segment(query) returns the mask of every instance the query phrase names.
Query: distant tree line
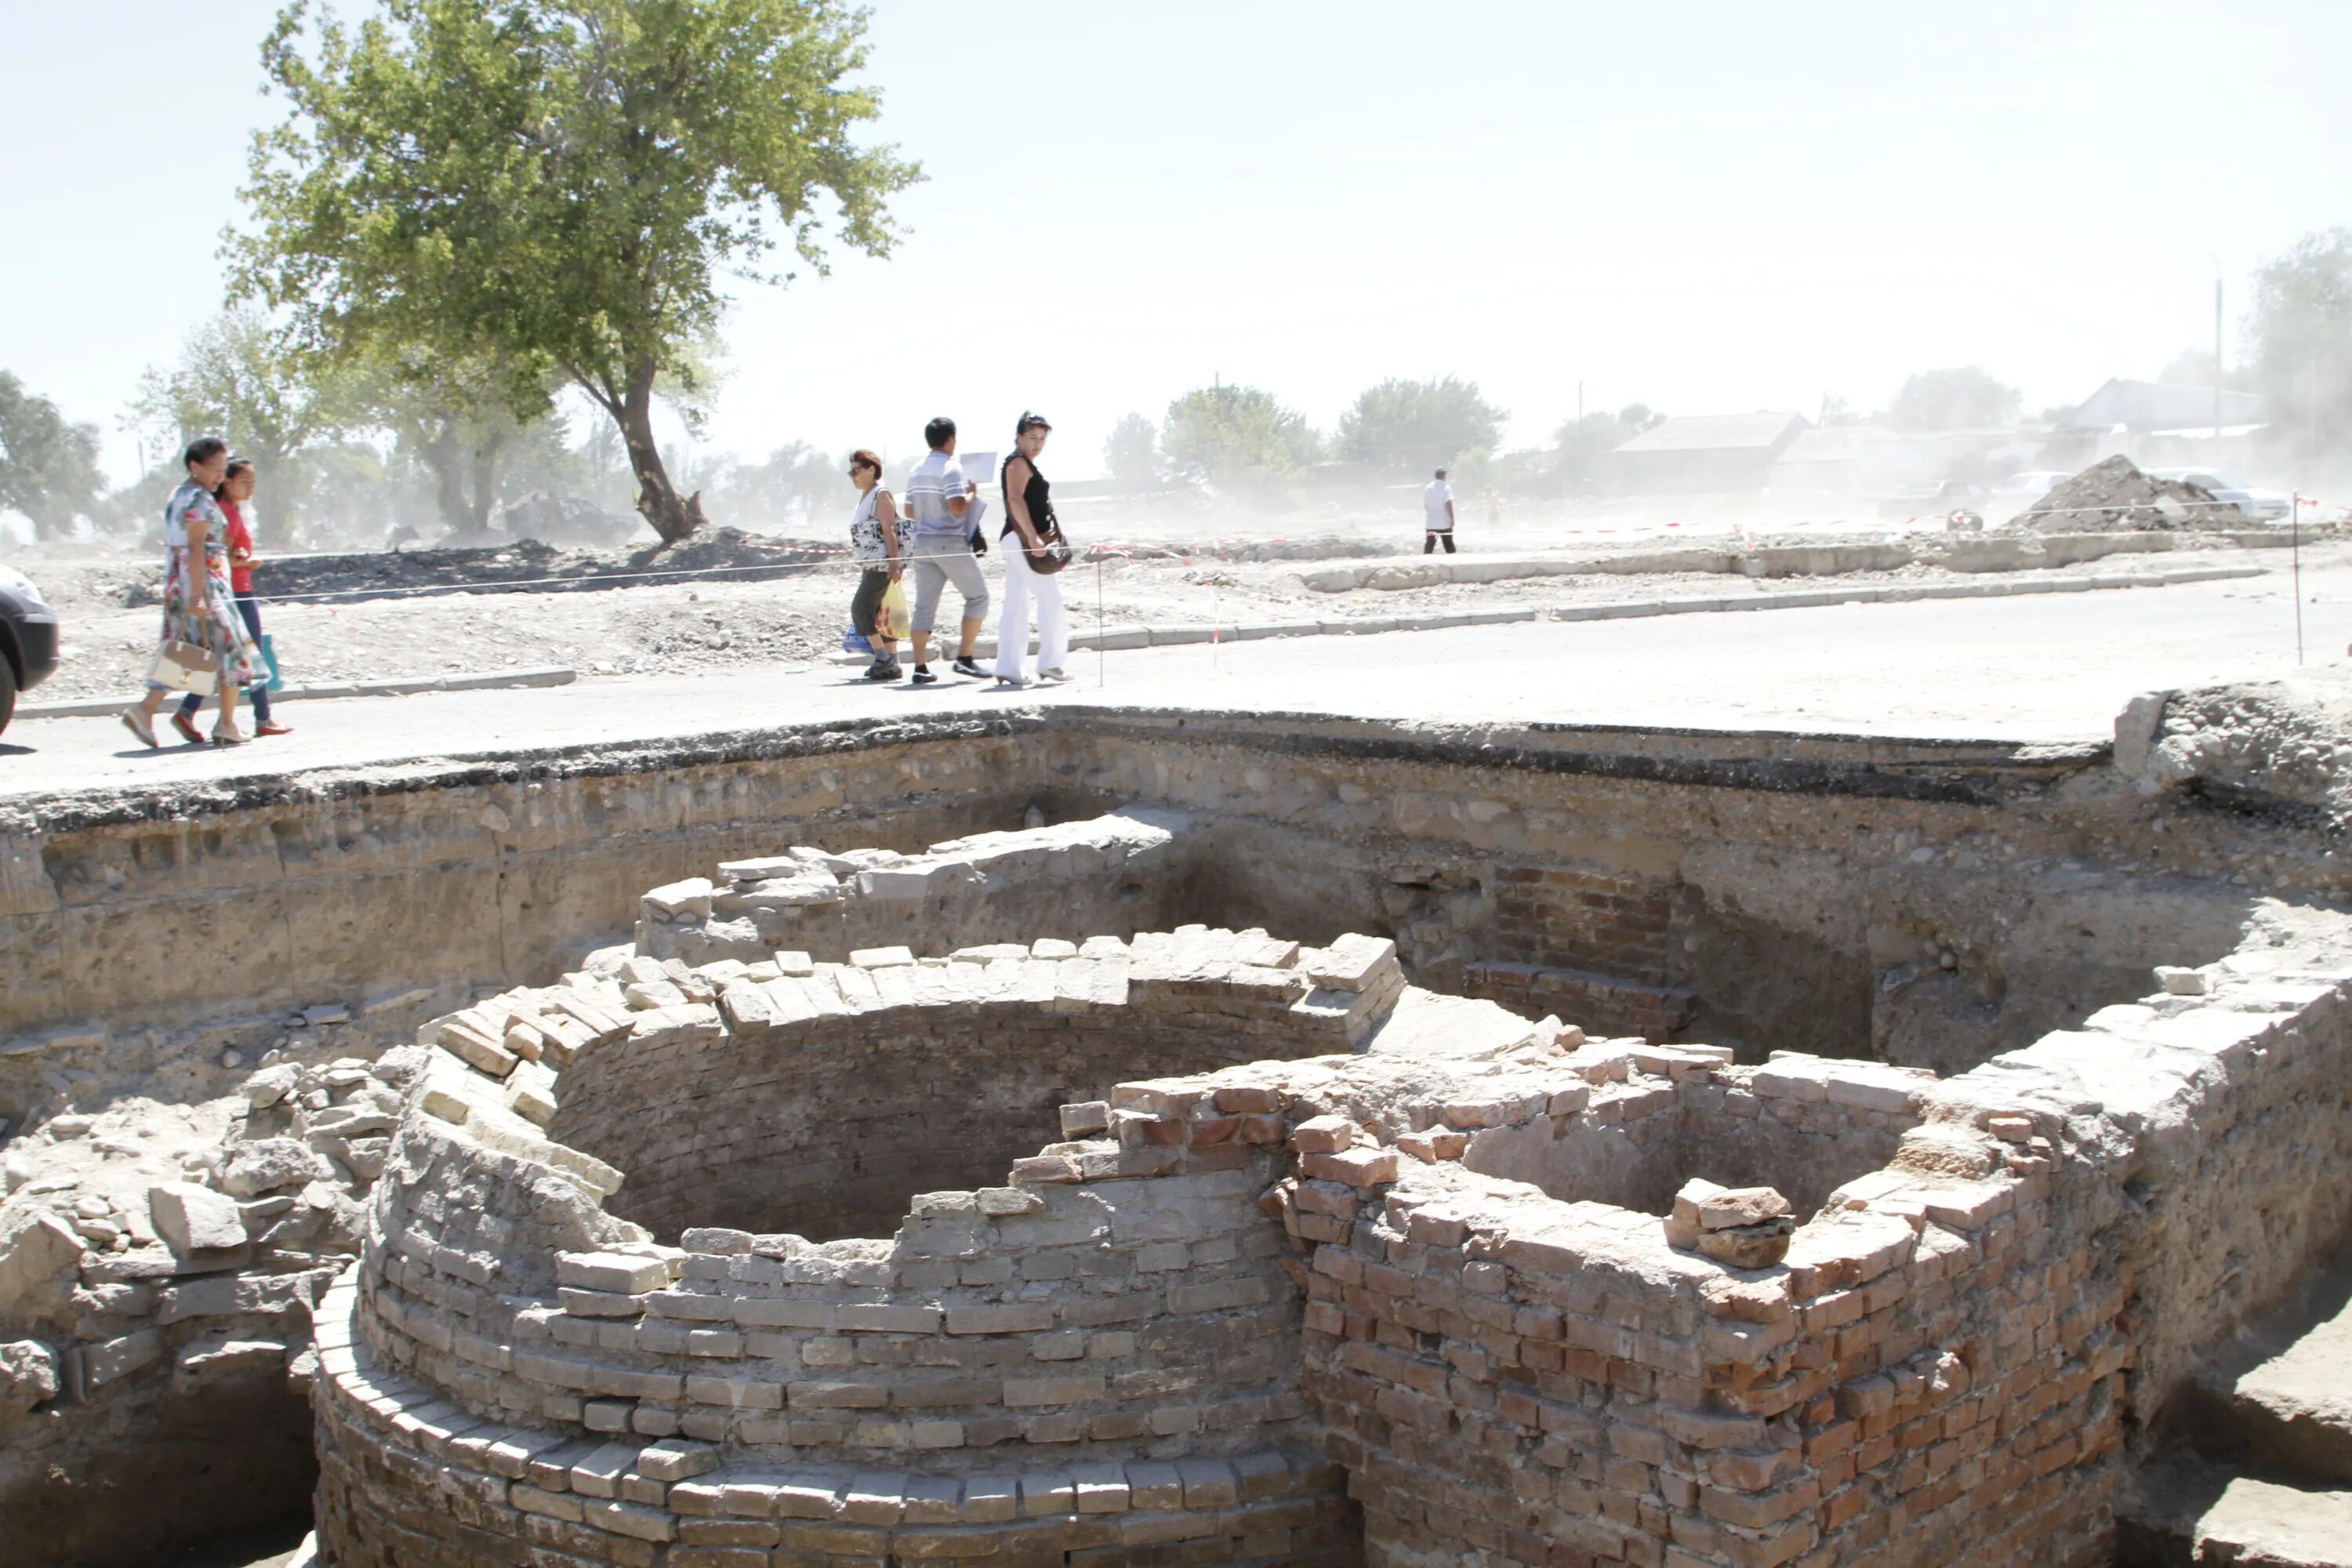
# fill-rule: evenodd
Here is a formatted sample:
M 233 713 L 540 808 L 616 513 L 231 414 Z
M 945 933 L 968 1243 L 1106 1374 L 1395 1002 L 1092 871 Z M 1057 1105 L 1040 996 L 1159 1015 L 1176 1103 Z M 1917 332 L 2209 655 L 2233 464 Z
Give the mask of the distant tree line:
M 1342 414 L 1328 435 L 1265 389 L 1217 383 L 1173 399 L 1157 427 L 1142 413 L 1129 414 L 1115 426 L 1103 448 L 1104 468 L 1114 479 L 1137 486 L 1172 482 L 1210 485 L 1223 491 L 1259 498 L 1278 494 L 1286 483 L 1327 461 L 1347 464 L 1384 480 L 1492 456 L 1508 414 L 1485 400 L 1475 383 L 1447 376 L 1425 380 L 1390 379 L 1362 392 Z

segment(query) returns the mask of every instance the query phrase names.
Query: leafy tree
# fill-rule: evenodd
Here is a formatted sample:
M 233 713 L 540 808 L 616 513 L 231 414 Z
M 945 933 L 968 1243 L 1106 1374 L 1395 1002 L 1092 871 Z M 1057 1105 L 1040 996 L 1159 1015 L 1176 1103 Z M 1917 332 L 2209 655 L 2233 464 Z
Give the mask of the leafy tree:
M 2297 459 L 2341 455 L 2352 420 L 2352 229 L 2339 227 L 2307 235 L 2256 273 L 2254 307 L 2249 321 L 2249 357 L 2274 446 Z
M 1483 400 L 1475 384 L 1451 376 L 1423 381 L 1390 379 L 1364 391 L 1339 418 L 1336 440 L 1341 455 L 1387 471 L 1399 473 L 1449 465 L 1465 452 L 1496 447 L 1507 414 Z
M 1272 394 L 1255 388 L 1219 384 L 1189 393 L 1171 403 L 1162 428 L 1161 447 L 1168 466 L 1178 477 L 1234 488 L 1260 487 L 1291 476 L 1321 458 L 1322 439 L 1297 411 L 1281 405 Z
M 168 371 L 151 368 L 142 379 L 132 410 L 136 422 L 164 447 L 178 446 L 205 434 L 222 437 L 236 453 L 254 459 L 268 488 L 270 512 L 292 530 L 306 509 L 318 476 L 311 451 L 344 429 L 354 411 L 354 384 L 350 378 L 307 365 L 267 311 L 243 303 L 210 319 L 187 335 L 177 363 Z
M 846 478 L 846 463 L 806 443 L 794 441 L 774 449 L 761 463 L 738 466 L 725 492 L 730 505 L 751 516 L 783 521 L 796 509 L 814 526 L 820 513 L 831 504 L 845 520 L 855 496 Z
M 827 0 L 377 0 L 376 14 L 354 31 L 306 0 L 291 0 L 264 47 L 266 71 L 291 105 L 286 121 L 256 136 L 247 192 L 257 226 L 236 242 L 238 288 L 293 310 L 308 344 L 331 358 L 414 348 L 457 361 L 495 354 L 507 404 L 519 419 L 545 409 L 551 370 L 582 389 L 618 426 L 643 514 L 666 542 L 684 538 L 702 522 L 698 496 L 680 496 L 669 479 L 651 425 L 656 392 L 696 393 L 722 307 L 723 273 L 783 283 L 772 260 L 781 245 L 822 276 L 827 266 L 820 197 L 830 195 L 839 241 L 877 258 L 896 245 L 885 200 L 920 176 L 891 149 L 858 147 L 850 132 L 879 111 L 877 93 L 845 80 L 866 64 L 865 14 Z
M 15 374 L 0 369 L 0 508 L 18 510 L 32 522 L 37 539 L 64 538 L 72 531 L 76 517 L 98 515 L 104 484 L 98 465 L 98 433 L 94 425 L 68 422 L 52 400 L 28 391 Z
M 1979 366 L 1966 366 L 1920 372 L 1909 377 L 1896 395 L 1886 417 L 1896 429 L 1917 431 L 1992 426 L 2009 424 L 2016 418 L 2022 402 L 2020 392 L 1995 380 Z
M 1591 489 L 1601 471 L 1603 456 L 1646 427 L 1618 415 L 1597 411 L 1586 414 L 1580 422 L 1571 417 L 1554 433 L 1558 450 L 1557 479 L 1568 489 L 1581 491 Z M 1643 412 L 1652 426 L 1663 420 L 1664 416 L 1653 416 L 1642 405 L 1634 405 L 1625 413 Z
M 1149 418 L 1141 413 L 1129 413 L 1114 426 L 1103 447 L 1104 465 L 1113 479 L 1123 483 L 1147 485 L 1158 482 L 1160 468 L 1157 434 Z
M 530 430 L 554 431 L 560 447 L 561 420 L 541 416 L 520 420 L 501 393 L 506 375 L 495 360 L 485 356 L 452 361 L 413 352 L 369 366 L 351 395 L 356 419 L 380 426 L 394 437 L 397 453 L 429 476 L 437 514 L 446 527 L 457 535 L 484 533 L 505 492 L 505 462 Z
M 596 488 L 594 472 L 589 453 L 570 444 L 571 419 L 560 404 L 555 416 L 520 427 L 509 443 L 501 449 L 497 489 L 501 505 L 510 505 L 526 495 L 543 494 L 590 500 Z M 609 422 L 598 419 L 595 429 L 609 432 Z
M 1621 410 L 1616 417 L 1621 424 L 1635 433 L 1646 430 L 1664 421 L 1665 416 L 1651 409 L 1647 405 L 1636 402 Z

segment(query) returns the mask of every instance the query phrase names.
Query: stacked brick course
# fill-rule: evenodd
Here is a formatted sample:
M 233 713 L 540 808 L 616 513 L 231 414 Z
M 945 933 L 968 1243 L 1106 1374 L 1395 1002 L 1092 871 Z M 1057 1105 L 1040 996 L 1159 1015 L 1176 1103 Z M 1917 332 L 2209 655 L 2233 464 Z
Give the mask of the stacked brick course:
M 912 856 L 873 847 L 836 855 L 805 844 L 774 854 L 720 863 L 714 878 L 691 878 L 645 895 L 636 932 L 638 952 L 658 958 L 678 957 L 698 965 L 731 956 L 756 961 L 779 949 L 840 962 L 856 950 L 907 944 L 929 952 L 1028 936 L 1042 929 L 1129 931 L 1151 916 L 1165 914 L 1181 879 L 1171 874 L 1193 822 L 1185 814 L 1130 805 L 1096 818 L 1026 829 L 973 834 L 941 841 Z

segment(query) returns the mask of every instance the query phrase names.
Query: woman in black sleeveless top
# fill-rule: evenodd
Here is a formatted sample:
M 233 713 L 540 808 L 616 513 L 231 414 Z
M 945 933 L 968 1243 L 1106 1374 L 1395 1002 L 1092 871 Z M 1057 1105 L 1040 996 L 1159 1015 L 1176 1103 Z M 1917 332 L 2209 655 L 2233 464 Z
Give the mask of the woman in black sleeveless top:
M 999 687 L 1024 687 L 1024 663 L 1030 633 L 1030 605 L 1034 599 L 1039 645 L 1037 679 L 1052 683 L 1066 679 L 1067 626 L 1058 576 L 1034 571 L 1031 563 L 1056 531 L 1048 483 L 1035 465 L 1052 428 L 1042 416 L 1025 412 L 1018 421 L 1014 452 L 1003 466 L 1001 479 L 1006 516 L 1003 531 L 1006 584 L 998 634 L 995 674 Z

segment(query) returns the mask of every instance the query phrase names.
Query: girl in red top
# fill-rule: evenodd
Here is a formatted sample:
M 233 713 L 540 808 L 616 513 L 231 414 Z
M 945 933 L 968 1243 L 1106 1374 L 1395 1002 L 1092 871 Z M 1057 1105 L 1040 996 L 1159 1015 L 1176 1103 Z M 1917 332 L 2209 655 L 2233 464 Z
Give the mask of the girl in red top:
M 252 498 L 257 479 L 250 459 L 231 459 L 215 499 L 226 519 L 225 539 L 230 563 L 230 584 L 237 610 L 257 647 L 262 637 L 257 600 L 252 583 L 253 546 L 249 530 L 242 516 L 241 504 Z M 256 736 L 289 734 L 290 727 L 273 721 L 267 682 L 257 682 L 247 689 L 254 713 Z M 174 728 L 193 744 L 203 741 L 194 721 L 204 699 L 190 692 L 172 717 Z

